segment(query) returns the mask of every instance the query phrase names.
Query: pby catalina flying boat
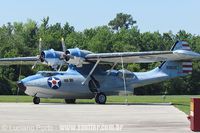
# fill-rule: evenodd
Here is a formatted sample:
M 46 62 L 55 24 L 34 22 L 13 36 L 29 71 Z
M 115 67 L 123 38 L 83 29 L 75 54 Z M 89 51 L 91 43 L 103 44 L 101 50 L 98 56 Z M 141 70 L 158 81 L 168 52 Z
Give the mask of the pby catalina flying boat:
M 48 50 L 41 51 L 39 56 L 31 57 L 26 57 L 4 58 L 0 58 L 0 65 L 33 64 L 33 68 L 37 63 L 47 64 L 58 71 L 38 71 L 35 75 L 29 76 L 17 82 L 18 87 L 22 90 L 28 95 L 33 96 L 33 104 L 40 104 L 40 98 L 60 98 L 65 99 L 65 103 L 75 103 L 75 99 L 90 99 L 95 98 L 96 103 L 101 104 L 106 104 L 106 96 L 113 95 L 117 95 L 122 92 L 127 92 L 131 91 L 135 88 L 146 85 L 159 82 L 173 78 L 181 76 L 185 76 L 192 73 L 192 60 L 200 60 L 200 54 L 192 51 L 191 50 L 188 43 L 183 41 L 177 41 L 172 47 L 170 51 L 158 51 L 136 52 L 128 52 L 106 53 L 94 53 L 86 50 L 82 50 L 78 48 L 66 49 L 63 38 L 62 43 L 63 51 L 56 51 L 52 49 Z M 127 70 L 123 69 L 124 63 L 144 63 L 159 62 L 162 61 L 161 65 L 152 70 L 145 72 L 131 72 Z M 114 70 L 114 67 L 118 64 L 122 64 L 122 70 Z M 68 65 L 67 71 L 59 71 L 63 65 Z M 110 67 L 107 71 L 105 68 L 105 64 L 109 64 Z M 39 46 L 41 50 L 41 45 L 39 45 Z

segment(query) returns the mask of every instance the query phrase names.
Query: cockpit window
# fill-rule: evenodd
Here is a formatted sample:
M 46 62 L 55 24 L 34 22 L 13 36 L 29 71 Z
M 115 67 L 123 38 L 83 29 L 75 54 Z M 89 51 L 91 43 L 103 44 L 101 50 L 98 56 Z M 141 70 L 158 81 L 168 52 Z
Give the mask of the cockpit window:
M 39 72 L 36 74 L 40 74 L 44 77 L 49 77 L 54 76 L 59 74 L 61 73 L 54 72 Z M 61 74 L 61 75 L 62 75 L 63 74 Z
M 134 79 L 135 77 L 135 76 L 132 72 L 126 71 L 125 70 L 124 75 L 125 79 Z M 118 73 L 118 77 L 123 78 L 123 71 L 119 71 Z

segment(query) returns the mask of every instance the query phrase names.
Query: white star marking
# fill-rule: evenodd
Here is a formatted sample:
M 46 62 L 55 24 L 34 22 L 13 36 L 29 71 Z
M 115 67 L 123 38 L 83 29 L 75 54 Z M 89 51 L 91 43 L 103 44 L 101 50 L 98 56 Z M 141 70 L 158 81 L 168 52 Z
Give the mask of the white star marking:
M 52 77 L 52 80 L 49 80 L 47 81 L 51 83 L 51 88 L 53 88 L 55 86 L 60 87 L 58 83 L 60 82 L 60 80 L 56 80 L 56 79 Z

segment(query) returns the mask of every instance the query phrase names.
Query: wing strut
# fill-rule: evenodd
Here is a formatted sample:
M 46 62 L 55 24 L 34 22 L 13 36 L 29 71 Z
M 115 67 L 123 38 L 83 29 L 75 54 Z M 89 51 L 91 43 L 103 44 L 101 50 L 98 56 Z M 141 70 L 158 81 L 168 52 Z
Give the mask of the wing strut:
M 16 103 L 20 102 L 19 101 L 19 88 L 18 86 L 17 92 Z M 21 64 L 19 67 L 19 74 L 18 81 L 22 80 L 20 79 L 21 73 Z M 21 63 L 22 65 L 22 60 Z
M 100 61 L 100 59 L 97 60 L 97 61 L 90 72 L 86 78 L 82 83 L 82 85 L 86 85 L 85 84 L 88 80 L 92 74 L 99 63 Z
M 123 73 L 123 77 L 124 85 L 125 99 L 125 104 L 129 103 L 128 102 L 127 97 L 127 93 L 126 82 L 125 75 L 124 70 L 125 72 L 124 67 L 123 57 L 121 55 L 121 62 Z
M 110 75 L 111 72 L 117 64 L 116 62 L 115 62 L 107 74 L 108 75 Z

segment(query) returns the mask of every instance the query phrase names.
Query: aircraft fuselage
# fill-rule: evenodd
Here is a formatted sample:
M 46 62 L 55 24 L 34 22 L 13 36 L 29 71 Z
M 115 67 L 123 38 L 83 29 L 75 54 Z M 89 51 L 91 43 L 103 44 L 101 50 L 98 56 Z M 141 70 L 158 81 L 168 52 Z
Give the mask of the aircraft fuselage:
M 124 92 L 124 79 L 125 77 L 126 89 L 127 92 L 133 92 L 133 88 L 134 88 L 149 84 L 162 81 L 167 79 L 169 76 L 159 71 L 159 67 L 151 71 L 146 72 L 142 72 L 136 73 L 127 71 L 119 70 L 113 70 L 101 71 L 97 69 L 92 76 L 89 81 L 85 84 L 83 84 L 87 76 L 86 71 L 85 73 L 80 70 L 68 68 L 68 70 L 63 72 L 41 71 L 34 75 L 28 77 L 18 82 L 23 84 L 26 88 L 24 92 L 28 95 L 36 97 L 45 98 L 57 98 L 80 99 L 90 99 L 94 97 L 96 91 L 104 92 L 107 96 L 110 95 L 116 95 Z

